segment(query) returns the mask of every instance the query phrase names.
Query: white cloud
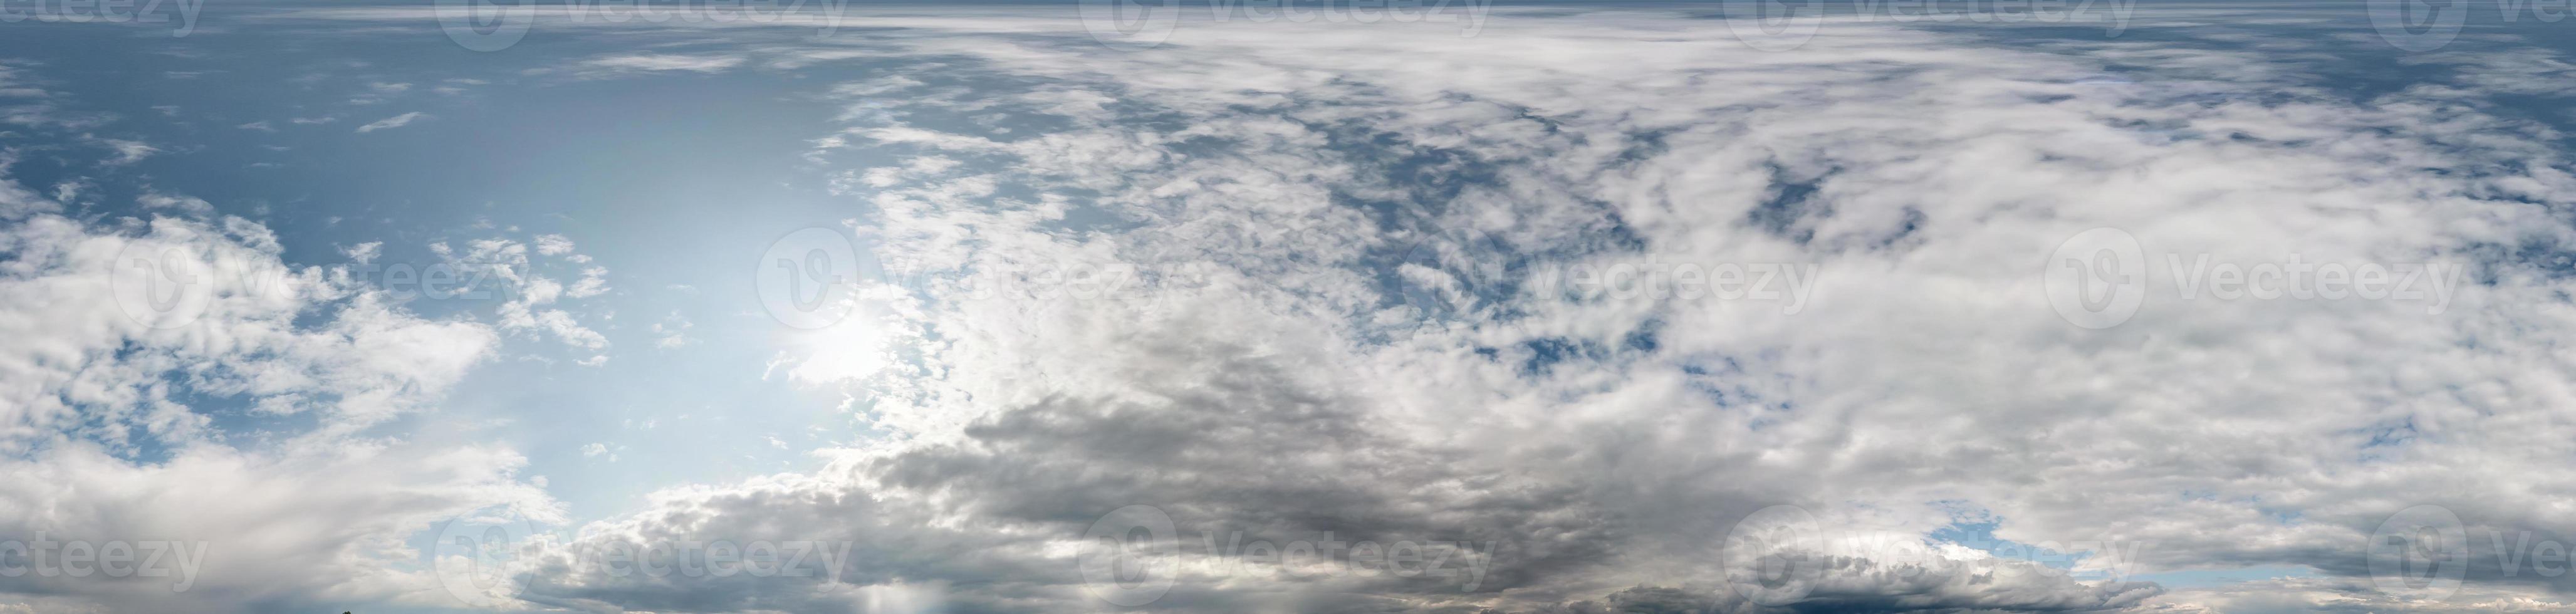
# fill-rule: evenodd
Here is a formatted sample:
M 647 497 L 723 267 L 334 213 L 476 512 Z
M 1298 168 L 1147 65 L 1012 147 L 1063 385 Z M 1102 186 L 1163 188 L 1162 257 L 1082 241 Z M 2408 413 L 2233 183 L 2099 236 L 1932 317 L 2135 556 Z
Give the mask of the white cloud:
M 624 74 L 675 71 L 707 73 L 721 72 L 744 63 L 745 57 L 738 55 L 694 55 L 637 53 L 611 55 L 592 58 L 581 62 L 577 70 L 584 76 L 598 77 Z
M 535 513 L 551 514 L 552 505 L 536 487 L 513 480 L 510 472 L 522 462 L 514 455 L 482 449 L 429 450 L 414 446 L 308 445 L 305 451 L 274 453 L 236 451 L 218 446 L 184 448 L 164 463 L 136 464 L 80 444 L 49 450 L 29 459 L 4 460 L 9 478 L 0 480 L 0 505 L 60 512 L 0 520 L 0 530 L 30 536 L 40 532 L 57 541 L 135 539 L 176 540 L 190 557 L 172 557 L 157 567 L 170 575 L 103 582 L 29 574 L 0 581 L 11 592 L 81 595 L 126 611 L 233 607 L 229 595 L 339 595 L 345 599 L 396 599 L 440 587 L 435 575 L 395 567 L 416 557 L 399 539 L 427 523 L 486 505 L 518 504 Z M 112 488 L 65 488 L 74 483 Z
M 566 296 L 573 298 L 585 298 L 603 294 L 609 290 L 604 279 L 607 271 L 604 267 L 585 267 L 582 271 L 582 276 L 576 281 L 574 285 L 565 291 Z
M 574 251 L 575 245 L 569 238 L 559 234 L 538 235 L 535 239 L 538 253 L 551 256 L 568 254 Z
M 370 264 L 381 255 L 383 243 L 379 241 L 356 244 L 342 250 L 342 254 L 353 262 L 360 264 Z
M 132 164 L 163 150 L 140 141 L 116 139 L 100 139 L 100 142 L 112 150 L 116 155 L 102 163 L 111 166 Z
M 571 348 L 596 351 L 608 346 L 607 337 L 581 323 L 582 316 L 571 310 L 545 307 L 566 299 L 584 299 L 607 293 L 606 268 L 593 266 L 580 269 L 580 276 L 570 288 L 539 271 L 540 266 L 530 260 L 528 244 L 501 238 L 471 240 L 466 251 L 460 253 L 443 243 L 431 245 L 432 251 L 460 270 L 485 271 L 512 298 L 496 307 L 497 323 L 503 330 L 546 332 Z M 536 253 L 563 256 L 564 260 L 580 263 L 588 260 L 570 252 L 571 240 L 557 235 L 538 236 Z M 575 361 L 582 366 L 598 366 L 608 358 L 602 354 Z
M 409 112 L 363 125 L 355 130 L 359 133 L 363 133 L 406 126 L 416 120 L 428 117 L 424 112 Z M 303 123 L 299 118 L 298 122 Z
M 214 212 L 213 206 L 203 199 L 182 195 L 172 195 L 153 192 L 148 192 L 138 198 L 139 204 L 152 209 L 175 209 L 186 214 L 200 217 L 211 216 Z
M 656 337 L 655 346 L 664 349 L 675 349 L 690 345 L 694 340 L 687 336 L 687 332 L 694 324 L 674 310 L 661 321 L 650 325 L 650 330 Z

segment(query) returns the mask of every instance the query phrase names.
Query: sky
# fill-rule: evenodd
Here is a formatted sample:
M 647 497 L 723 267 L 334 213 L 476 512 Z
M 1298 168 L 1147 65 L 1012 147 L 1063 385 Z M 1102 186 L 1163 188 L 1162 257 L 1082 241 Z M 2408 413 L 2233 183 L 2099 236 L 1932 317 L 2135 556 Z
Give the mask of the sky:
M 2576 611 L 2576 158 L 2576 6 L 2543 0 L 2180 1 L 1222 2 L 257 2 L 0 0 L 0 612 L 1414 613 L 2461 612 Z

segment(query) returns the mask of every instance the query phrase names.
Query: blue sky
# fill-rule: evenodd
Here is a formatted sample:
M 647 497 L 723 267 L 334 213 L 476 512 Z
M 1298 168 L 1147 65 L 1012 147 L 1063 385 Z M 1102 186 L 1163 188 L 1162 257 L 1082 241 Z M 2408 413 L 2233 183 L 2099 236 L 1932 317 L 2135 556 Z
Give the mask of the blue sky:
M 157 188 L 224 204 L 217 210 L 253 214 L 278 234 L 287 263 L 340 263 L 348 246 L 382 241 L 382 264 L 435 261 L 428 244 L 501 238 L 532 244 L 537 235 L 573 236 L 580 252 L 614 273 L 614 290 L 589 302 L 590 314 L 624 318 L 592 324 L 622 352 L 597 368 L 572 364 L 591 355 L 529 342 L 459 385 L 441 421 L 510 420 L 513 427 L 468 436 L 504 435 L 530 454 L 533 471 L 553 477 L 567 502 L 605 515 L 667 481 L 719 481 L 782 469 L 802 456 L 767 442 L 772 436 L 804 450 L 853 437 L 851 418 L 835 409 L 839 396 L 762 382 L 775 324 L 759 311 L 745 275 L 766 243 L 798 227 L 835 225 L 850 215 L 821 190 L 826 167 L 803 158 L 798 143 L 837 110 L 775 75 L 692 75 L 670 80 L 543 80 L 519 74 L 546 59 L 475 54 L 438 37 L 410 45 L 356 45 L 330 28 L 271 27 L 297 36 L 233 37 L 202 35 L 163 41 L 77 28 L 31 29 L 63 58 L 188 77 L 135 78 L 128 70 L 64 70 L 70 102 L 129 118 L 99 130 L 170 148 L 101 176 L 90 215 L 135 215 L 134 196 Z M 488 311 L 496 300 L 418 300 L 407 307 L 432 317 Z M 578 454 L 590 442 L 696 453 L 620 455 L 624 468 Z M 48 185 L 95 172 L 84 164 L 45 174 L 43 159 L 19 167 L 27 184 Z M 659 351 L 652 327 L 676 315 L 689 324 L 685 346 Z M 416 111 L 430 117 L 398 129 L 353 133 L 357 125 Z

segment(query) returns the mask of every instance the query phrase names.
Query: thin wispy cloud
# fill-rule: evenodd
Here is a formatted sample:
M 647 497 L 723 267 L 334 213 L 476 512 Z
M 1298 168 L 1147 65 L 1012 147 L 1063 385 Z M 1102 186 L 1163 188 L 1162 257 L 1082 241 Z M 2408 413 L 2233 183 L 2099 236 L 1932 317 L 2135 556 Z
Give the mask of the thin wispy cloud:
M 429 117 L 426 113 L 414 111 L 387 118 L 359 126 L 354 132 L 365 133 L 381 130 L 403 127 L 417 120 Z
M 594 58 L 581 62 L 577 69 L 580 74 L 598 76 L 632 73 L 667 72 L 673 71 L 707 73 L 722 72 L 743 63 L 746 58 L 740 55 L 627 54 L 620 54 Z

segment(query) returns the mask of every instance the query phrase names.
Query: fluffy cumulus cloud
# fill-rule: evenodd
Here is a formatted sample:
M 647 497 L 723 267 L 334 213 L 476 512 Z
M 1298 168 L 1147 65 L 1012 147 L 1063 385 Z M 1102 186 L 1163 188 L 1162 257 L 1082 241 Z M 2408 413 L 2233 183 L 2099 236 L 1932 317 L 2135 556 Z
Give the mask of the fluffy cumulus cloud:
M 1791 50 L 1754 50 L 1726 22 L 1656 13 L 1532 11 L 1497 14 L 1468 37 L 1454 23 L 1186 22 L 1148 50 L 1097 44 L 1071 19 L 887 15 L 867 37 L 777 37 L 727 50 L 593 56 L 535 76 L 648 78 L 831 67 L 840 115 L 808 142 L 871 261 L 838 323 L 782 336 L 767 382 L 834 391 L 867 431 L 801 471 L 667 488 L 600 520 L 573 524 L 507 448 L 421 446 L 371 429 L 424 411 L 510 339 L 539 339 L 588 355 L 610 343 L 564 303 L 613 291 L 565 235 L 436 243 L 434 254 L 511 288 L 490 321 L 425 319 L 327 267 L 291 266 L 264 225 L 188 205 L 189 218 L 83 219 L 24 189 L 0 189 L 0 335 L 14 340 L 0 356 L 0 534 L 229 536 L 184 596 L 238 608 L 339 601 L 508 609 L 686 612 L 2430 612 L 2576 609 L 2571 575 L 2537 573 L 2514 536 L 2558 543 L 2576 531 L 2562 494 L 2576 312 L 2564 257 L 2575 185 L 2549 123 L 2499 107 L 2491 95 L 2556 96 L 2541 80 L 2565 63 L 2428 54 L 2449 76 L 2355 93 L 2315 72 L 2330 43 L 2239 44 L 2176 32 L 2018 42 L 1983 31 L 1835 20 Z M 2403 265 L 2424 295 L 2398 300 L 2178 295 L 2171 263 Z M 2049 266 L 2104 228 L 2144 253 L 2146 300 L 2115 323 L 2053 305 Z M 2444 564 L 2460 585 L 2392 585 L 2381 543 L 2391 519 L 2442 519 L 2468 538 Z M 160 586 L 0 577 L 36 607 L 184 608 Z M 228 437 L 198 405 L 216 396 L 314 425 L 266 440 Z M 682 349 L 707 338 L 677 313 L 649 327 L 658 348 Z M 583 442 L 561 447 L 600 465 L 657 451 Z M 149 281 L 209 272 L 174 303 Z M 509 535 L 497 551 L 445 550 L 470 535 Z M 687 31 L 670 48 L 713 45 Z
M 345 271 L 286 265 L 266 227 L 240 218 L 83 220 L 55 214 L 56 204 L 36 202 L 7 217 L 0 238 L 0 335 L 12 340 L 0 354 L 0 476 L 0 534 L 12 535 L 14 573 L 0 579 L 0 591 L 65 600 L 40 612 L 90 603 L 119 611 L 167 611 L 332 599 L 397 601 L 437 585 L 427 569 L 403 569 L 416 555 L 403 541 L 428 522 L 490 505 L 516 505 L 544 517 L 554 505 L 539 487 L 514 475 L 524 460 L 505 448 L 420 446 L 370 433 L 370 428 L 426 408 L 494 350 L 496 332 L 472 322 L 423 319 L 391 305 L 380 289 L 346 281 Z M 121 558 L 104 575 L 75 562 L 98 552 Z M 241 428 L 225 421 L 274 421 L 303 427 Z
M 421 427 L 471 375 L 501 356 L 512 339 L 548 334 L 599 362 L 605 342 L 572 303 L 609 292 L 606 268 L 590 264 L 564 235 L 539 236 L 534 259 L 525 245 L 507 236 L 467 241 L 461 251 L 430 243 L 432 273 L 467 281 L 448 290 L 498 295 L 489 318 L 418 311 L 420 262 L 393 262 L 405 272 L 387 275 L 385 241 L 351 241 L 314 264 L 296 261 L 275 222 L 238 216 L 267 214 L 266 204 L 219 201 L 155 189 L 119 170 L 165 149 L 111 138 L 101 141 L 126 157 L 88 166 L 19 157 L 28 142 L 92 142 L 76 112 L 48 106 L 17 109 L 0 151 L 0 342 L 0 611 L 63 612 L 219 611 L 454 606 L 446 580 L 415 541 L 424 531 L 485 510 L 507 510 L 523 518 L 560 523 L 562 509 L 518 449 Z M 19 173 L 28 170 L 100 174 L 64 177 L 49 196 L 27 188 Z M 132 207 L 101 206 L 107 190 L 122 190 Z M 71 95 L 41 91 L 15 94 L 79 105 Z
M 433 522 L 495 505 L 550 519 L 558 507 L 536 480 L 518 475 L 526 460 L 505 446 L 420 444 L 388 426 L 435 409 L 442 397 L 496 351 L 501 336 L 490 326 L 463 319 L 422 317 L 359 271 L 382 247 L 372 241 L 347 250 L 352 264 L 313 266 L 289 263 L 277 234 L 265 223 L 224 214 L 203 198 L 142 190 L 133 216 L 102 216 L 68 201 L 80 191 L 69 182 L 49 200 L 0 173 L 0 482 L 1 610 L 34 612 L 255 610 L 329 603 L 420 603 L 440 582 L 406 540 Z M 130 163 L 158 149 L 112 140 Z M 9 120 L 35 129 L 54 125 L 38 117 Z

